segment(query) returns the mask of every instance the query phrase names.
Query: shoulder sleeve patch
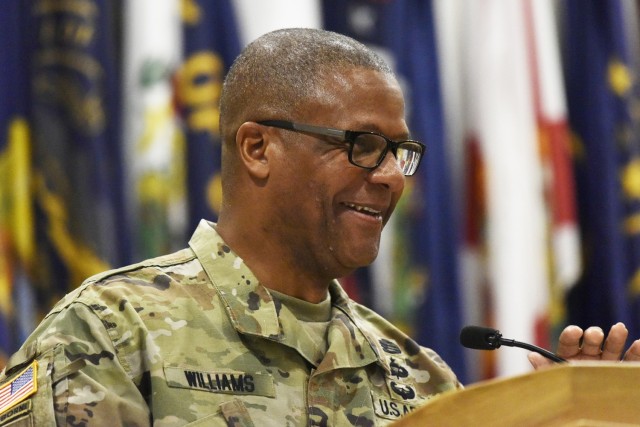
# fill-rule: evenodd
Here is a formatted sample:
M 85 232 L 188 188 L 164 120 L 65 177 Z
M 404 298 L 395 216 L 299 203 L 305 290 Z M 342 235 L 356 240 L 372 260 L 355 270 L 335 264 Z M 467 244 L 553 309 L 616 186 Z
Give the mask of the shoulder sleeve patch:
M 37 361 L 33 361 L 30 365 L 6 381 L 0 384 L 0 416 L 32 395 L 37 391 Z

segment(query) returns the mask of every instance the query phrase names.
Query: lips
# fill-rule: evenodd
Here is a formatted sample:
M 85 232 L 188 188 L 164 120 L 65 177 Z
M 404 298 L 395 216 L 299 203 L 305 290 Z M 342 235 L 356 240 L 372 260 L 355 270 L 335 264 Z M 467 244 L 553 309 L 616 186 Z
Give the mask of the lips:
M 383 215 L 381 210 L 373 207 L 352 203 L 343 203 L 346 207 L 359 213 L 367 215 L 382 221 Z

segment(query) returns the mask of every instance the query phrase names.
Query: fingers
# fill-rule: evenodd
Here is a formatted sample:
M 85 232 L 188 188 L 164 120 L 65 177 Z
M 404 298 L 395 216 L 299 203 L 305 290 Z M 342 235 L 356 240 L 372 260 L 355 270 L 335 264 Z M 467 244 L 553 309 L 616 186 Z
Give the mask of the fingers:
M 582 360 L 591 360 L 620 361 L 623 353 L 628 335 L 628 331 L 624 324 L 620 322 L 612 326 L 605 340 L 605 335 L 602 329 L 598 327 L 591 327 L 583 331 L 579 327 L 572 325 L 565 328 L 560 335 L 557 354 L 565 359 Z M 625 354 L 624 360 L 640 360 L 640 339 L 637 344 L 635 342 Z
M 601 356 L 601 360 L 614 361 L 619 361 L 624 350 L 626 341 L 628 336 L 628 331 L 624 324 L 619 322 L 611 327 L 611 329 L 602 348 L 603 350 Z M 640 352 L 636 355 L 640 358 Z M 640 344 L 638 347 L 638 351 L 640 351 Z M 631 353 L 629 357 L 634 357 Z
M 571 325 L 565 328 L 561 333 L 559 337 L 559 341 L 557 350 L 557 354 L 561 357 L 568 359 L 578 356 L 581 350 L 580 345 L 581 339 L 583 335 L 583 330 L 577 326 Z
M 582 345 L 581 352 L 584 359 L 599 359 L 601 355 L 602 347 L 603 342 L 605 337 L 604 333 L 601 328 L 597 327 L 590 327 L 585 330 L 582 339 Z
M 640 339 L 633 342 L 625 354 L 624 358 L 622 359 L 625 361 L 640 361 Z
M 533 368 L 536 370 L 547 367 L 551 366 L 555 363 L 550 360 L 539 354 L 539 353 L 532 352 L 528 354 L 528 359 Z
M 558 356 L 571 361 L 586 360 L 620 361 L 628 336 L 628 331 L 624 324 L 620 322 L 612 326 L 606 338 L 602 329 L 598 327 L 591 327 L 583 331 L 580 327 L 573 325 L 566 327 L 560 334 L 557 352 Z M 634 341 L 624 354 L 623 361 L 640 361 L 640 339 Z M 530 353 L 527 357 L 535 370 L 553 365 L 551 361 L 536 353 Z

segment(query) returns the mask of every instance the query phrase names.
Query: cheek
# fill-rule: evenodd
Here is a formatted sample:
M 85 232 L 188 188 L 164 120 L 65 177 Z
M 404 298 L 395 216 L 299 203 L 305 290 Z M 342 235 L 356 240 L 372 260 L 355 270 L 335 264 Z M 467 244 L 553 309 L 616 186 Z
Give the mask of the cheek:
M 335 222 L 331 217 L 331 215 L 333 208 L 331 192 L 326 183 L 317 179 L 308 180 L 305 190 L 306 202 L 310 210 L 314 212 L 316 217 L 326 222 Z
M 278 173 L 279 187 L 278 201 L 280 205 L 288 206 L 290 219 L 299 224 L 305 223 L 310 227 L 323 228 L 323 238 L 336 221 L 336 209 L 335 202 L 341 193 L 347 191 L 348 183 L 354 178 L 348 174 L 350 169 L 344 153 L 337 150 L 317 152 L 310 150 L 303 153 L 297 153 L 295 162 L 291 162 L 286 167 L 286 171 L 282 170 Z M 298 146 L 291 149 L 297 150 Z
M 307 170 L 307 175 L 284 182 L 277 193 L 273 202 L 278 211 L 277 216 L 279 221 L 282 221 L 285 227 L 299 229 L 308 235 L 312 235 L 322 229 L 320 234 L 324 237 L 329 226 L 336 220 L 332 218 L 333 207 L 329 187 L 318 177 L 311 177 Z

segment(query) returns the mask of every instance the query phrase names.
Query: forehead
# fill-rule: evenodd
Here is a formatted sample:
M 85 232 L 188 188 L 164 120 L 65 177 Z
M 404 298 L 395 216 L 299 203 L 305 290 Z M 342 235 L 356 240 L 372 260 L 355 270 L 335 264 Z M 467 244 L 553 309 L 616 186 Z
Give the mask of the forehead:
M 404 114 L 404 100 L 401 89 L 396 79 L 391 75 L 373 70 L 361 68 L 353 68 L 329 73 L 323 76 L 317 95 L 309 104 L 309 116 L 315 123 L 333 127 L 354 130 L 378 130 L 390 135 L 407 134 L 407 129 Z

